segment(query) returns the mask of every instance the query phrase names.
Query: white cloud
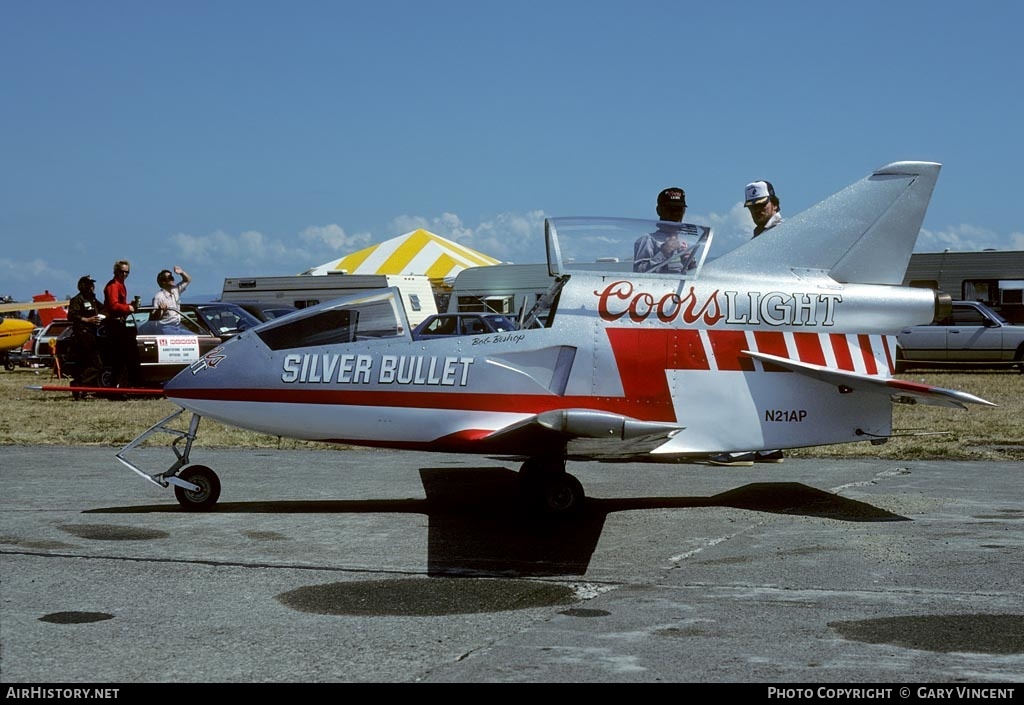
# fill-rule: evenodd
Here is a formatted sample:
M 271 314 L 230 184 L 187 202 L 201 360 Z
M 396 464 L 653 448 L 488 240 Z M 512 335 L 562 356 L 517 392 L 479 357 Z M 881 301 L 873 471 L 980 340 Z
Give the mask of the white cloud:
M 299 236 L 302 241 L 313 246 L 324 244 L 333 252 L 344 254 L 353 251 L 366 247 L 372 243 L 372 237 L 370 233 L 362 233 L 354 235 L 347 234 L 343 228 L 336 224 L 321 226 L 308 226 Z
M 336 248 L 327 240 L 344 236 L 343 230 L 311 226 L 297 236 L 294 242 L 271 238 L 258 231 L 250 230 L 235 235 L 219 230 L 207 235 L 198 236 L 180 232 L 170 238 L 176 249 L 174 256 L 188 262 L 217 263 L 230 266 L 233 271 L 251 270 L 255 274 L 270 268 L 279 274 L 281 269 L 307 269 L 316 258 L 329 258 Z
M 40 258 L 22 261 L 9 258 L 0 258 L 0 281 L 2 285 L 0 296 L 10 296 L 16 300 L 22 301 L 27 300 L 33 295 L 48 290 L 60 298 L 70 293 L 76 293 L 76 285 L 79 275 L 75 275 Z
M 243 276 L 279 276 L 296 274 L 336 257 L 338 250 L 349 251 L 347 245 L 369 240 L 368 236 L 349 237 L 339 225 L 311 226 L 287 240 L 269 237 L 260 231 L 252 230 L 234 234 L 220 230 L 204 235 L 177 233 L 170 238 L 173 251 L 168 256 L 176 263 L 180 263 L 194 279 L 193 290 L 211 295 L 220 291 L 225 278 Z
M 1013 233 L 1008 236 L 1002 236 L 990 230 L 977 226 L 966 224 L 954 225 L 938 231 L 922 229 L 915 248 L 915 252 L 940 252 L 947 249 L 951 251 L 978 251 L 986 249 L 1024 249 L 1024 233 Z
M 537 210 L 524 213 L 502 213 L 475 226 L 468 226 L 458 215 L 447 212 L 435 217 L 404 215 L 393 218 L 388 227 L 395 235 L 388 235 L 385 239 L 420 228 L 425 229 L 438 235 L 506 262 L 544 262 L 544 211 Z
M 715 257 L 720 256 L 746 242 L 752 238 L 753 225 L 749 213 L 738 201 L 729 211 L 723 214 L 713 213 L 706 215 L 688 212 L 686 220 L 698 224 L 710 225 L 715 233 L 709 256 Z

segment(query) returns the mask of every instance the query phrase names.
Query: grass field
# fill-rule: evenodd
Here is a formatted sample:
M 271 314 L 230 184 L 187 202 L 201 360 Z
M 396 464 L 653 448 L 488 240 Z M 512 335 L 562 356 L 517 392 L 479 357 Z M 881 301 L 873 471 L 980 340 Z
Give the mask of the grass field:
M 788 453 L 791 457 L 871 457 L 902 459 L 1024 460 L 1024 375 L 1008 371 L 985 371 L 977 372 L 912 372 L 901 376 L 905 379 L 966 391 L 998 404 L 998 408 L 975 406 L 966 411 L 918 405 L 895 405 L 894 426 L 898 433 L 912 430 L 945 433 L 894 438 L 879 447 L 863 442 L 795 450 Z M 18 369 L 12 372 L 0 372 L 0 445 L 27 445 L 38 444 L 123 446 L 152 425 L 178 408 L 164 398 L 118 401 L 95 399 L 74 402 L 69 394 L 27 390 L 28 385 L 56 384 L 48 369 Z M 294 448 L 345 448 L 280 438 L 231 428 L 203 419 L 196 447 Z M 164 435 L 158 442 L 165 445 L 169 438 Z

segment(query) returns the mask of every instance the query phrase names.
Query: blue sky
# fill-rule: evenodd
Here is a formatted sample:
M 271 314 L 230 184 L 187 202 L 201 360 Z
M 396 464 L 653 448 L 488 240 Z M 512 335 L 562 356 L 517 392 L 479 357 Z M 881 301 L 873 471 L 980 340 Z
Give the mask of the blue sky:
M 2 0 L 0 12 L 0 294 L 24 300 L 46 288 L 63 297 L 86 272 L 105 283 L 116 258 L 132 260 L 129 295 L 153 296 L 157 271 L 180 263 L 194 278 L 193 290 L 217 294 L 225 277 L 292 274 L 420 226 L 510 262 L 541 261 L 543 217 L 577 215 L 653 217 L 656 193 L 670 184 L 686 189 L 689 220 L 714 225 L 719 253 L 748 239 L 751 225 L 740 203 L 744 184 L 759 177 L 774 181 L 786 216 L 795 214 L 889 162 L 910 159 L 944 163 L 917 250 L 1024 249 L 1024 228 L 1016 202 L 1024 184 L 1022 3 L 1010 0 L 969 3 L 901 2 L 737 2 L 377 0 L 373 2 L 21 2 Z

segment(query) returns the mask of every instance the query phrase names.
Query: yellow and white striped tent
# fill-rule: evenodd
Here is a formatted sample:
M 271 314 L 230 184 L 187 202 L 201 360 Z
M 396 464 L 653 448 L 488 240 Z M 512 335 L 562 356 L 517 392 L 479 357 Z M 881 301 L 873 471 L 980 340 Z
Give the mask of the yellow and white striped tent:
M 446 278 L 449 282 L 462 270 L 471 267 L 500 264 L 499 260 L 439 236 L 423 229 L 413 231 L 358 251 L 311 269 L 307 274 L 325 274 L 331 272 L 345 271 L 349 274 L 426 275 L 436 289 L 444 287 Z

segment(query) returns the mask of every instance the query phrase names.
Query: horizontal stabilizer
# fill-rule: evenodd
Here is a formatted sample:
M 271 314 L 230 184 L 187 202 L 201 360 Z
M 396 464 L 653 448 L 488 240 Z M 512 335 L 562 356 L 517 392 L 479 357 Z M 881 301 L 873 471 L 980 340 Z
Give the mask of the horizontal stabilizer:
M 880 377 L 839 370 L 767 354 L 743 350 L 744 355 L 781 366 L 790 370 L 839 387 L 843 391 L 851 391 L 875 394 L 884 394 L 890 397 L 892 401 L 906 403 L 920 403 L 930 405 L 966 409 L 965 404 L 970 403 L 991 406 L 997 405 L 965 392 L 905 381 L 888 377 Z

